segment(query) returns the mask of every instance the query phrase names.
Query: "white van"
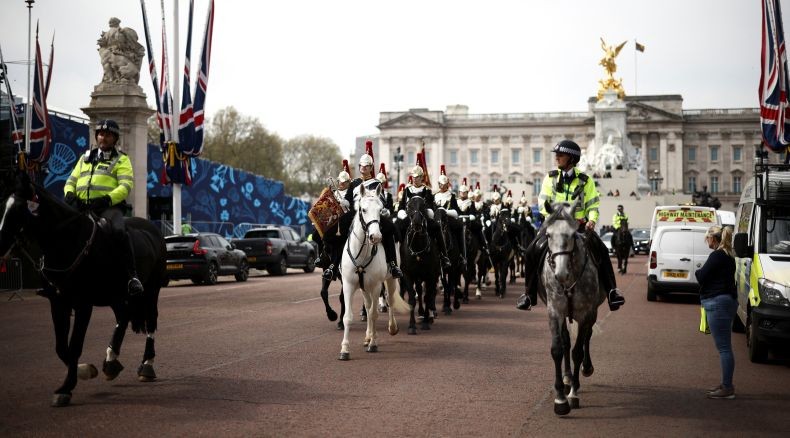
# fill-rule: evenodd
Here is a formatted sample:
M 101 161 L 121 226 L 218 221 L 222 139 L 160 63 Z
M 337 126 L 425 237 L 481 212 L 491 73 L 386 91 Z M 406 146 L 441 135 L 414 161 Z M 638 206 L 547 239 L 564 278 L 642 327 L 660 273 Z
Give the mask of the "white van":
M 790 165 L 770 165 L 758 163 L 755 170 L 756 177 L 747 184 L 742 193 L 737 211 L 736 224 L 733 246 L 736 254 L 736 281 L 739 306 L 734 327 L 736 331 L 745 329 L 750 360 L 754 362 L 764 362 L 767 358 L 769 346 L 773 344 L 790 344 Z
M 710 226 L 688 225 L 659 226 L 651 239 L 650 256 L 647 277 L 647 301 L 655 301 L 658 295 L 673 293 L 699 293 L 699 285 L 696 279 L 695 271 L 703 266 L 711 251 L 705 241 L 705 234 Z

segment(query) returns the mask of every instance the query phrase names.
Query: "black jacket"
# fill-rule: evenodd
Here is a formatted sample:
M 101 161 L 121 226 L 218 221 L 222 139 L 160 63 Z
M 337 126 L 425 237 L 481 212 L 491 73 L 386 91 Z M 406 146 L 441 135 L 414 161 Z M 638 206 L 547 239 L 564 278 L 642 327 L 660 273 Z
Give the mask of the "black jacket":
M 736 298 L 735 271 L 735 263 L 734 258 L 729 256 L 722 250 L 716 250 L 711 253 L 703 266 L 695 272 L 696 278 L 700 285 L 700 298 L 705 299 L 720 295 L 730 295 Z

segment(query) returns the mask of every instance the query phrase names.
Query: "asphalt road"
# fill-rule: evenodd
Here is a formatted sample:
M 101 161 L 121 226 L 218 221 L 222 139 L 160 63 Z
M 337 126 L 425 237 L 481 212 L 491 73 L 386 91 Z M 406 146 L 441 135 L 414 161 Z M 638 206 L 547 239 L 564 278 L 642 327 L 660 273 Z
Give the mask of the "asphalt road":
M 365 353 L 362 344 L 365 328 L 355 314 L 350 362 L 337 361 L 342 335 L 326 318 L 318 295 L 319 275 L 292 270 L 283 278 L 257 274 L 244 284 L 225 276 L 215 286 L 194 286 L 182 281 L 162 290 L 155 366 L 159 379 L 153 383 L 138 383 L 135 371 L 142 356 L 145 337 L 128 333 L 120 359 L 127 368 L 111 383 L 100 378 L 79 382 L 69 408 L 49 408 L 51 394 L 60 383 L 65 371 L 55 354 L 48 302 L 26 290 L 24 300 L 0 298 L 0 436 L 369 436 L 374 435 L 427 437 L 442 436 L 789 436 L 790 361 L 785 358 L 759 365 L 748 362 L 744 334 L 734 334 L 736 400 L 707 400 L 704 391 L 719 382 L 719 361 L 711 337 L 698 333 L 699 306 L 692 297 L 679 297 L 652 303 L 646 302 L 645 256 L 631 258 L 630 273 L 618 279 L 628 303 L 615 313 L 602 306 L 591 349 L 596 374 L 581 381 L 581 408 L 561 419 L 553 414 L 553 365 L 545 306 L 526 313 L 514 309 L 515 298 L 524 289 L 521 278 L 503 301 L 494 297 L 493 288 L 449 316 L 439 315 L 431 330 L 412 336 L 406 334 L 407 317 L 399 316 L 401 333 L 393 337 L 386 333 L 386 317 L 379 319 L 379 353 Z M 95 309 L 81 361 L 100 365 L 115 322 L 109 309 Z M 337 309 L 338 284 L 332 285 L 332 305 Z

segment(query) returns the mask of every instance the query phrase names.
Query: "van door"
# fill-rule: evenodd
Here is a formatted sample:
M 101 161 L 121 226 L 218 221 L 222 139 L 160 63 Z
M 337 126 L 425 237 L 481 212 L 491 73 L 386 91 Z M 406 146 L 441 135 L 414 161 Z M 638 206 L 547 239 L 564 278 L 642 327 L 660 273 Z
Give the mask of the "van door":
M 710 249 L 705 241 L 705 231 L 695 230 L 694 235 L 689 237 L 692 241 L 693 245 L 693 261 L 692 276 L 696 282 L 696 277 L 693 275 L 694 271 L 701 268 L 705 263 L 713 250 Z
M 684 283 L 697 281 L 693 275 L 693 250 L 691 241 L 694 237 L 692 230 L 681 228 L 665 228 L 660 234 L 660 240 L 658 244 L 657 259 L 657 265 L 659 269 L 657 273 L 657 280 L 666 283 Z

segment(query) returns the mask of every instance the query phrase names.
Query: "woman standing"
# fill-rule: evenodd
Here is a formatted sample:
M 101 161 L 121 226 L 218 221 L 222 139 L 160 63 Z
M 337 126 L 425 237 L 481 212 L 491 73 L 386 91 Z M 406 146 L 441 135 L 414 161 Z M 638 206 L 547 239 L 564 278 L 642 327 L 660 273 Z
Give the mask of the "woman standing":
M 706 231 L 705 240 L 710 249 L 714 250 L 709 256 L 702 268 L 696 271 L 696 277 L 700 285 L 700 298 L 715 345 L 719 353 L 722 376 L 721 384 L 707 392 L 707 397 L 714 399 L 735 399 L 735 392 L 733 382 L 733 375 L 735 365 L 731 342 L 731 329 L 738 305 L 736 294 L 734 253 L 731 245 L 732 237 L 732 231 L 729 227 L 713 226 Z

